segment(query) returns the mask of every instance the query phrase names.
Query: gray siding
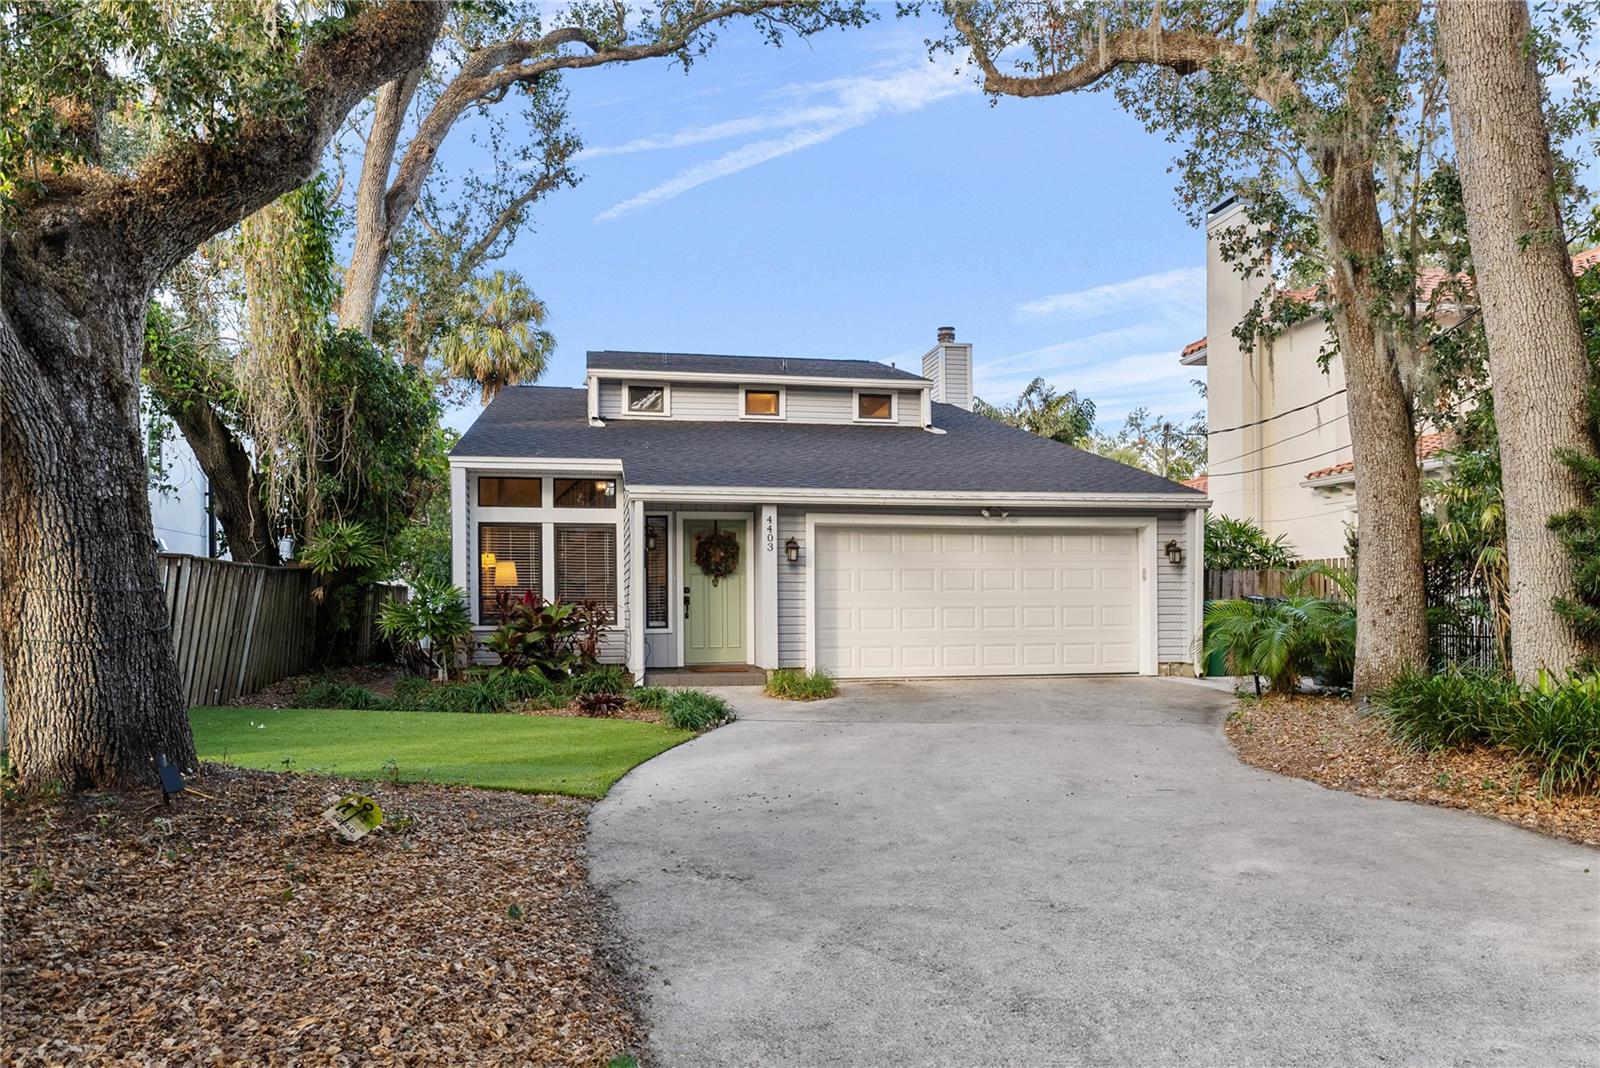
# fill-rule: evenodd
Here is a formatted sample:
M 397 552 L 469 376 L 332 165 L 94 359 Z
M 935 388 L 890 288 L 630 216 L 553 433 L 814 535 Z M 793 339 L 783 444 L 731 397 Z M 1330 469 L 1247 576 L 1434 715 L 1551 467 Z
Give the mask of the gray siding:
M 803 667 L 805 663 L 806 630 L 808 623 L 806 612 L 806 569 L 811 566 L 810 549 L 806 542 L 806 510 L 780 508 L 778 516 L 778 540 L 781 547 L 791 536 L 800 544 L 800 561 L 796 565 L 780 560 L 778 579 L 778 650 L 780 667 Z
M 1157 662 L 1188 662 L 1192 660 L 1189 608 L 1191 586 L 1190 563 L 1193 558 L 1186 533 L 1185 513 L 1165 513 L 1157 517 Z M 811 565 L 809 547 L 806 543 L 806 509 L 782 508 L 779 512 L 779 543 L 793 536 L 801 545 L 801 561 L 796 566 L 781 562 L 778 583 L 778 639 L 780 667 L 804 666 L 808 619 L 806 611 L 806 569 Z M 1174 567 L 1161 550 L 1173 538 L 1185 547 L 1186 561 L 1182 567 Z M 919 515 L 972 515 L 972 509 L 945 509 L 912 513 Z M 828 508 L 817 511 L 883 514 L 881 509 Z M 1053 513 L 1030 511 L 1024 514 L 1086 515 L 1094 513 L 1061 511 Z
M 677 420 L 700 421 L 740 420 L 741 386 L 676 382 L 671 384 L 670 417 Z M 841 424 L 853 422 L 854 392 L 852 388 L 834 388 L 823 386 L 784 386 L 786 421 Z M 604 419 L 623 417 L 623 382 L 602 380 L 599 385 L 599 414 Z M 920 390 L 898 390 L 898 424 L 909 426 L 921 426 Z M 782 385 L 752 381 L 749 385 L 758 387 Z
M 1187 526 L 1184 513 L 1158 516 L 1157 533 L 1157 602 L 1158 662 L 1191 662 L 1193 658 L 1191 625 L 1189 616 L 1192 584 L 1191 568 L 1194 555 L 1188 543 Z M 1176 540 L 1184 548 L 1185 562 L 1181 567 L 1170 564 L 1163 549 L 1169 540 Z

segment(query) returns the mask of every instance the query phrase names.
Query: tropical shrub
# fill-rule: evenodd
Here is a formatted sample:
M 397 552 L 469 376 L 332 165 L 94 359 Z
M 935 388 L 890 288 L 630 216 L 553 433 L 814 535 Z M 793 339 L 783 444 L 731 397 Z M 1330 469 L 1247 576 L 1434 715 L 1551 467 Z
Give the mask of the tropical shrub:
M 624 707 L 628 702 L 628 698 L 623 693 L 600 691 L 579 693 L 575 704 L 585 715 L 595 717 L 605 717 L 613 715 Z
M 1509 748 L 1538 770 L 1541 793 L 1600 790 L 1600 674 L 1573 675 L 1561 681 L 1543 674 L 1537 686 L 1521 690 L 1510 677 L 1479 671 L 1448 670 L 1435 675 L 1413 674 L 1403 676 L 1374 700 L 1396 740 L 1412 748 L 1433 749 L 1478 744 Z
M 1347 686 L 1354 663 L 1355 616 L 1353 604 L 1347 600 L 1310 596 L 1299 592 L 1291 582 L 1292 595 L 1282 598 L 1253 598 L 1212 602 L 1206 606 L 1203 648 L 1206 657 L 1221 653 L 1232 675 L 1252 675 L 1259 694 L 1261 677 L 1266 676 L 1274 693 L 1293 693 L 1302 677 L 1317 677 L 1332 685 Z
M 769 674 L 764 693 L 771 697 L 788 700 L 807 701 L 830 698 L 836 695 L 837 688 L 833 679 L 827 672 L 820 669 L 808 673 L 802 669 L 789 668 L 775 670 Z
M 552 679 L 583 672 L 594 665 L 598 647 L 598 630 L 604 623 L 603 614 L 595 607 L 573 602 L 545 602 L 528 592 L 520 600 L 502 592 L 497 599 L 497 611 L 502 624 L 485 642 L 485 646 L 500 657 L 501 665 L 512 670 L 531 668 Z
M 367 710 L 388 708 L 388 702 L 372 691 L 359 685 L 343 683 L 328 679 L 319 679 L 302 688 L 294 699 L 293 707 L 302 708 Z
M 471 621 L 463 592 L 453 584 L 428 577 L 417 579 L 408 600 L 389 600 L 380 608 L 377 621 L 379 632 L 394 644 L 414 672 L 428 672 L 443 680 L 459 673 L 462 655 L 471 639 Z
M 663 712 L 668 724 L 677 729 L 697 731 L 702 731 L 733 720 L 736 715 L 722 698 L 699 690 L 682 690 L 673 693 Z
M 1204 534 L 1204 566 L 1218 570 L 1259 570 L 1291 567 L 1296 561 L 1295 551 L 1283 534 L 1270 540 L 1261 527 L 1248 520 L 1232 518 L 1218 514 L 1207 516 Z

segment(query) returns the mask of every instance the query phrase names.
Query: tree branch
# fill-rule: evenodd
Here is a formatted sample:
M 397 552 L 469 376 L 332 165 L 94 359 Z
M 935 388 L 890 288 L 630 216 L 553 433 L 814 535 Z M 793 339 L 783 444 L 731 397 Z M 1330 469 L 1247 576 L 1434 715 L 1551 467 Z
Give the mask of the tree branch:
M 349 111 L 375 87 L 422 63 L 441 25 L 445 8 L 441 3 L 394 3 L 364 7 L 348 29 L 305 49 L 297 73 L 302 92 L 301 112 L 294 117 L 260 116 L 245 120 L 236 136 L 225 142 L 180 142 L 129 179 L 90 187 L 83 195 L 78 210 L 82 224 L 116 233 L 141 254 L 144 273 L 151 284 L 199 244 L 311 177 L 327 143 Z M 51 225 L 48 211 L 40 222 Z
M 1034 76 L 1008 74 L 999 69 L 970 14 L 969 4 L 948 3 L 946 7 L 952 23 L 967 41 L 974 60 L 984 77 L 983 86 L 988 93 L 1026 98 L 1057 95 L 1091 87 L 1124 65 L 1158 66 L 1172 70 L 1181 77 L 1205 70 L 1219 63 L 1230 63 L 1245 69 L 1253 66 L 1253 53 L 1247 46 L 1230 42 L 1210 34 L 1164 28 L 1158 23 L 1162 13 L 1159 4 L 1149 26 L 1123 29 L 1106 35 L 1103 28 L 1093 47 L 1085 47 L 1085 58 L 1064 69 Z M 1297 85 L 1280 71 L 1258 70 L 1241 77 L 1254 96 L 1273 107 L 1304 99 Z

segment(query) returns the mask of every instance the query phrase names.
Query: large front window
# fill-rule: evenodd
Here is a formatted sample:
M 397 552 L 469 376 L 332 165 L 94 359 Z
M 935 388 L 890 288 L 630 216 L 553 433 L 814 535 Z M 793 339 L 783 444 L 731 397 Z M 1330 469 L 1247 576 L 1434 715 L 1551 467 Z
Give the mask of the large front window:
M 500 594 L 504 593 L 518 600 L 531 593 L 536 600 L 542 596 L 541 568 L 542 564 L 541 526 L 537 524 L 479 524 L 479 618 L 483 623 L 499 622 L 497 605 Z
M 554 527 L 555 547 L 555 587 L 557 600 L 571 602 L 597 602 L 604 608 L 606 621 L 614 622 L 616 618 L 616 530 L 614 526 L 576 526 L 558 525 Z

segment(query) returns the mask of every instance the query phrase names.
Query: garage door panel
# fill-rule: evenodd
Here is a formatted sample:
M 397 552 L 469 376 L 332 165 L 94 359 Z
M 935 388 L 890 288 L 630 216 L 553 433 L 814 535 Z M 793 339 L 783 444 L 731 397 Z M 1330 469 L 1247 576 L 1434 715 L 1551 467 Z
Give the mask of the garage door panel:
M 1140 665 L 1137 536 L 1133 531 L 1038 530 L 973 532 L 920 527 L 816 528 L 816 651 L 819 665 L 843 677 L 1137 671 Z

